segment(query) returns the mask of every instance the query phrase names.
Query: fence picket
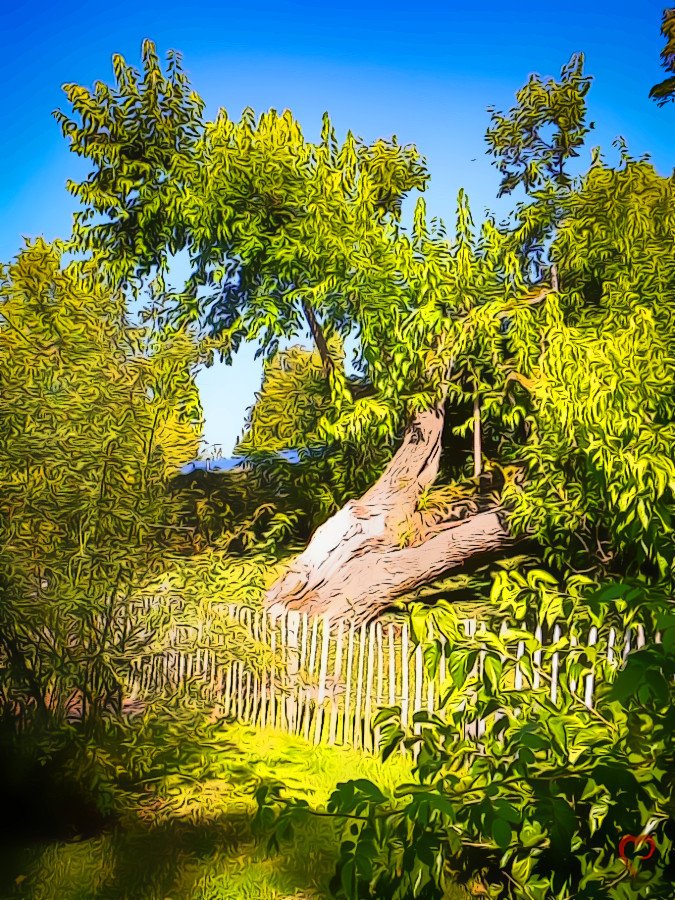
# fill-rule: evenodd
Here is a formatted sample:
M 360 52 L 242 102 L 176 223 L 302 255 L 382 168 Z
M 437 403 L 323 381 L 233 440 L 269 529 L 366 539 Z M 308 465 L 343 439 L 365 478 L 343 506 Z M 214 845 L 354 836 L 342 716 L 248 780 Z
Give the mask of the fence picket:
M 243 717 L 245 698 L 245 681 L 246 683 L 243 661 L 240 661 L 238 667 L 238 680 L 237 703 L 237 716 L 240 721 Z M 238 621 L 240 626 L 245 630 L 246 616 L 246 608 L 239 609 Z
M 533 687 L 535 690 L 539 688 L 541 676 L 540 672 L 542 661 L 542 650 L 541 647 L 535 651 L 533 655 L 534 668 L 533 677 Z M 535 631 L 535 637 L 539 644 L 542 645 L 542 630 L 541 625 L 538 621 Z
M 358 748 L 363 746 L 363 723 L 361 715 L 363 696 L 363 681 L 365 657 L 366 624 L 365 623 L 360 627 L 359 640 L 359 646 L 357 660 L 357 683 L 355 699 L 355 709 L 353 739 L 353 746 Z
M 260 698 L 260 683 L 261 677 L 257 665 L 254 671 L 253 688 L 253 701 L 250 721 L 253 725 L 257 722 Z M 251 638 L 255 645 L 259 642 L 260 632 L 260 612 L 254 611 Z
M 310 724 L 312 716 L 312 677 L 314 673 L 316 658 L 317 641 L 318 621 L 318 617 L 313 617 L 312 623 L 309 660 L 307 670 L 307 685 L 305 691 L 305 705 L 303 721 L 303 735 L 306 740 L 309 740 Z
M 372 714 L 372 698 L 374 673 L 375 653 L 375 623 L 372 621 L 368 627 L 368 651 L 366 675 L 365 704 L 364 710 L 363 733 L 363 746 L 366 751 L 372 751 L 373 747 Z
M 412 713 L 420 712 L 422 708 L 423 669 L 423 653 L 422 644 L 418 643 L 415 650 L 415 684 L 414 701 L 415 707 Z M 421 734 L 421 725 L 415 722 L 414 730 L 415 734 Z
M 298 683 L 300 667 L 299 646 L 300 613 L 296 611 L 289 611 L 287 617 L 287 673 L 288 683 L 286 699 L 286 718 L 289 733 L 295 733 L 297 729 L 298 701 Z
M 400 667 L 401 673 L 401 720 L 403 731 L 407 729 L 409 722 L 408 718 L 409 710 L 409 655 L 408 632 L 408 624 L 404 621 L 402 628 L 401 651 L 401 663 Z
M 382 624 L 378 621 L 376 624 L 377 662 L 377 679 L 376 686 L 375 707 L 379 710 L 382 706 L 384 679 L 383 631 Z M 374 727 L 373 734 L 373 749 L 378 750 L 380 741 L 379 741 L 381 729 L 379 725 Z
M 523 674 L 522 669 L 519 663 L 516 663 L 515 672 L 515 682 L 514 686 L 516 691 L 521 691 L 523 686 Z M 524 654 L 525 646 L 522 640 L 517 643 L 516 659 L 520 660 Z
M 434 696 L 435 672 L 431 678 L 429 672 L 424 671 L 427 679 L 427 710 L 430 715 L 434 710 Z M 433 626 L 430 622 L 429 626 L 428 637 L 431 642 L 435 641 Z
M 389 654 L 389 706 L 392 707 L 396 705 L 396 659 L 395 650 L 394 627 L 393 623 L 389 623 L 388 628 Z
M 277 706 L 276 681 L 276 670 L 277 664 L 276 660 L 277 646 L 276 619 L 269 619 L 270 641 L 271 650 L 270 685 L 270 693 L 268 713 L 268 724 L 275 729 L 277 722 Z
M 321 621 L 323 626 L 318 689 L 316 708 L 314 738 L 314 743 L 318 744 L 321 738 L 324 715 L 324 704 L 326 693 L 326 683 L 328 663 L 328 658 L 330 642 L 330 617 L 326 614 Z
M 352 678 L 354 647 L 355 625 L 352 621 L 349 631 L 346 675 L 345 704 L 345 712 L 343 724 L 343 735 L 342 744 L 347 745 L 351 744 L 350 736 L 352 732 L 350 721 L 351 715 L 351 698 Z
M 558 687 L 559 657 L 558 651 L 554 651 L 552 658 L 552 670 L 550 692 L 551 702 L 555 705 L 557 701 Z M 560 626 L 556 623 L 553 630 L 553 644 L 556 644 L 560 640 L 561 632 Z
M 585 685 L 584 703 L 588 708 L 592 708 L 593 704 L 594 678 L 594 666 L 590 673 L 586 676 Z M 597 627 L 593 625 L 590 630 L 588 640 L 588 646 L 592 647 L 596 644 L 598 635 Z
M 333 674 L 333 684 L 331 698 L 331 711 L 328 742 L 331 745 L 335 744 L 339 716 L 340 682 L 342 670 L 342 650 L 344 627 L 344 623 L 341 618 L 338 623 L 335 646 L 335 656 Z
M 253 673 L 250 666 L 246 666 L 246 684 L 245 693 L 244 716 L 244 721 L 251 722 L 253 699 Z M 251 639 L 253 634 L 252 613 L 251 609 L 247 608 L 245 612 L 245 623 L 247 639 Z

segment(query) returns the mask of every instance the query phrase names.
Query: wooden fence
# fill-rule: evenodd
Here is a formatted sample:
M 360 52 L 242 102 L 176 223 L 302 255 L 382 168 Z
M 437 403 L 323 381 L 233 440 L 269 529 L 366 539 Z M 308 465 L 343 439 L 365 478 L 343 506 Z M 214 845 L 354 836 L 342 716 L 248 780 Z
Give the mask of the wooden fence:
M 400 706 L 402 722 L 409 727 L 416 710 L 436 711 L 448 668 L 448 640 L 439 634 L 440 656 L 434 673 L 425 666 L 422 646 L 412 642 L 408 623 L 376 622 L 358 627 L 338 621 L 291 612 L 272 620 L 267 614 L 230 605 L 228 620 L 238 637 L 234 653 L 226 648 L 227 627 L 214 637 L 207 624 L 173 631 L 170 649 L 136 658 L 129 687 L 133 699 L 165 693 L 178 695 L 191 690 L 223 713 L 243 722 L 280 729 L 318 743 L 343 744 L 374 751 L 378 745 L 378 728 L 372 725 L 376 711 L 383 706 Z M 557 624 L 551 629 L 536 628 L 535 636 L 541 648 L 530 653 L 533 665 L 532 688 L 546 688 L 554 704 L 560 693 L 565 654 L 544 651 L 563 637 L 563 626 Z M 607 643 L 607 660 L 617 667 L 633 647 L 644 645 L 644 634 L 640 626 L 621 635 L 611 628 Z M 595 677 L 592 671 L 581 678 L 579 685 L 569 678 L 569 689 L 589 707 L 593 704 Z M 468 639 L 485 628 L 482 624 L 471 618 L 463 623 Z M 522 639 L 509 649 L 519 660 L 528 652 Z M 525 675 L 517 665 L 513 688 L 523 688 Z M 589 647 L 597 643 L 597 628 L 592 627 L 585 642 Z M 481 654 L 476 665 L 482 670 Z

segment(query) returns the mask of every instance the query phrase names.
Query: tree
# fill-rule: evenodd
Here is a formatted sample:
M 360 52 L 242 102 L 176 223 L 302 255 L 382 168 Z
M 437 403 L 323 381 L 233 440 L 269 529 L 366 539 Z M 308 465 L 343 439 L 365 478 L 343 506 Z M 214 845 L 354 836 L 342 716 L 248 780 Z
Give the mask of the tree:
M 200 130 L 167 204 L 166 221 L 190 251 L 194 270 L 185 291 L 171 299 L 184 317 L 199 316 L 214 340 L 209 349 L 230 353 L 243 338 L 259 340 L 265 352 L 273 354 L 280 339 L 295 336 L 304 314 L 327 375 L 331 397 L 318 429 L 328 442 L 373 448 L 369 489 L 325 521 L 268 596 L 268 602 L 367 620 L 405 593 L 438 574 L 506 548 L 525 536 L 538 540 L 552 565 L 607 574 L 626 568 L 645 578 L 671 578 L 672 555 L 657 534 L 656 520 L 670 522 L 674 483 L 667 448 L 673 426 L 672 392 L 672 182 L 626 156 L 616 171 L 598 159 L 577 185 L 563 167 L 581 146 L 588 81 L 578 55 L 563 70 L 560 83 L 532 78 L 509 116 L 496 115 L 489 137 L 507 181 L 506 190 L 520 182 L 532 193 L 510 229 L 488 219 L 475 234 L 466 197 L 460 194 L 456 232 L 449 238 L 442 223 L 427 224 L 423 199 L 418 199 L 413 230 L 403 229 L 398 212 L 404 195 L 427 180 L 416 151 L 391 141 L 368 146 L 350 136 L 339 146 L 326 116 L 320 142 L 307 142 L 289 113 L 246 114 L 234 124 L 223 111 Z M 110 246 L 124 248 L 124 271 L 140 275 L 167 258 L 163 234 L 107 205 L 100 181 L 106 125 L 85 122 L 85 112 L 96 98 L 69 89 L 82 124 L 64 118 L 73 146 L 90 157 L 95 168 L 79 195 L 117 237 Z M 367 390 L 357 392 L 329 347 L 333 335 L 352 336 Z M 475 430 L 474 458 L 451 458 L 443 444 L 450 422 L 455 431 Z M 528 253 L 533 241 L 545 246 L 556 271 L 532 266 Z M 97 226 L 79 225 L 78 247 L 87 248 Z M 124 110 L 127 87 L 118 78 L 114 101 Z M 145 48 L 146 82 L 156 58 Z
M 237 453 L 251 453 L 262 448 L 271 452 L 313 447 L 319 443 L 319 429 L 321 420 L 330 405 L 330 390 L 319 350 L 309 351 L 296 344 L 287 350 L 276 353 L 264 366 L 263 385 L 250 412 L 244 435 L 237 445 Z M 329 358 L 336 360 L 340 358 L 340 352 L 333 348 Z
M 675 99 L 675 9 L 667 8 L 663 14 L 661 32 L 666 41 L 666 45 L 661 52 L 661 63 L 666 72 L 671 73 L 667 78 L 652 87 L 649 93 L 649 97 L 655 100 L 660 107 Z
M 169 53 L 166 77 L 162 72 L 153 43 L 143 43 L 143 74 L 129 67 L 120 56 L 113 57 L 115 87 L 98 82 L 92 92 L 78 85 L 65 86 L 73 114 L 55 113 L 74 152 L 92 161 L 95 169 L 82 184 L 69 183 L 69 189 L 86 207 L 76 220 L 76 246 L 101 256 L 115 284 L 156 273 L 162 281 L 173 253 L 188 249 L 192 260 L 192 275 L 177 300 L 184 317 L 198 316 L 226 357 L 245 339 L 259 339 L 262 351 L 272 356 L 280 338 L 293 338 L 304 325 L 310 328 L 326 368 L 333 368 L 326 348 L 330 332 L 350 330 L 354 319 L 345 285 L 357 287 L 376 242 L 388 224 L 398 221 L 402 199 L 412 188 L 423 187 L 427 175 L 415 148 L 401 147 L 394 138 L 367 146 L 350 134 L 340 147 L 327 114 L 324 118 L 320 142 L 308 143 L 290 112 L 270 111 L 257 118 L 249 108 L 236 123 L 221 109 L 213 122 L 202 122 L 203 101 L 190 89 L 177 54 Z M 329 321 L 324 335 L 323 316 Z
M 572 178 L 565 167 L 570 159 L 577 157 L 589 129 L 585 125 L 586 106 L 585 99 L 592 80 L 583 73 L 584 54 L 575 54 L 562 69 L 559 82 L 552 79 L 543 82 L 539 75 L 533 74 L 526 85 L 516 93 L 517 104 L 507 115 L 490 108 L 492 123 L 486 134 L 489 152 L 496 157 L 496 164 L 502 176 L 499 195 L 508 194 L 520 185 L 529 193 L 551 182 L 559 189 L 569 188 Z
M 94 267 L 73 263 L 63 267 L 59 249 L 39 241 L 26 247 L 2 273 L 0 284 L 0 469 L 3 487 L 0 509 L 0 544 L 3 556 L 0 610 L 0 654 L 7 667 L 2 687 L 5 707 L 21 712 L 33 710 L 60 718 L 77 711 L 83 721 L 93 720 L 106 707 L 116 703 L 132 659 L 158 624 L 153 613 L 144 624 L 139 621 L 134 593 L 174 543 L 175 520 L 165 486 L 177 468 L 193 457 L 199 441 L 200 408 L 190 360 L 195 351 L 188 336 L 129 326 L 123 296 L 109 292 Z

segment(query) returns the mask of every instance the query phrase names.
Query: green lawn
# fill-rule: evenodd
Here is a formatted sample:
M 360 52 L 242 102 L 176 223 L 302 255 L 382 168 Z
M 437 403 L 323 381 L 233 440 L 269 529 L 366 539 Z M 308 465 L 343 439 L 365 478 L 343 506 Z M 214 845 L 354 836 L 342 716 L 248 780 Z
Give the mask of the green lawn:
M 0 850 L 0 897 L 36 900 L 151 900 L 212 900 L 304 898 L 328 897 L 327 884 L 332 874 L 338 842 L 329 820 L 313 819 L 281 853 L 270 855 L 251 833 L 251 819 L 254 809 L 250 791 L 260 779 L 282 779 L 294 795 L 306 798 L 315 809 L 323 806 L 337 782 L 358 777 L 370 778 L 386 789 L 409 778 L 409 765 L 398 755 L 383 764 L 373 757 L 345 748 L 315 747 L 301 739 L 238 725 L 224 725 L 203 750 L 197 776 L 174 770 L 161 778 L 156 794 L 140 798 L 127 809 L 120 823 L 92 838 Z

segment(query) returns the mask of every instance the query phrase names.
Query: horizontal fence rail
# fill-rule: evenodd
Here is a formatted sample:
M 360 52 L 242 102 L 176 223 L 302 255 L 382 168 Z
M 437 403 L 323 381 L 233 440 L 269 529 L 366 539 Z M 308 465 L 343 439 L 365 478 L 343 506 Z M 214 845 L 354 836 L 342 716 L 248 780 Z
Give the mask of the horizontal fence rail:
M 173 628 L 169 649 L 136 657 L 128 687 L 131 702 L 162 694 L 180 695 L 192 691 L 229 717 L 258 726 L 275 728 L 320 743 L 347 745 L 373 752 L 378 749 L 379 727 L 372 723 L 379 708 L 399 706 L 403 727 L 419 729 L 412 721 L 416 711 L 438 712 L 449 671 L 450 642 L 443 634 L 433 635 L 441 647 L 434 670 L 425 665 L 423 645 L 413 641 L 408 622 L 376 622 L 360 625 L 290 611 L 277 617 L 256 610 L 229 605 L 228 620 L 242 638 L 237 656 L 225 648 L 224 632 L 210 634 L 209 623 Z M 550 628 L 537 627 L 534 632 L 538 649 L 529 652 L 523 639 L 508 645 L 509 652 L 524 663 L 516 665 L 512 688 L 545 689 L 554 705 L 565 689 L 590 708 L 593 704 L 596 677 L 592 668 L 577 681 L 570 678 L 563 689 L 564 653 L 545 651 L 558 643 L 566 632 L 560 623 Z M 645 636 L 641 625 L 622 633 L 610 628 L 606 648 L 607 663 L 616 669 L 632 650 L 645 644 Z M 466 640 L 479 640 L 486 626 L 474 618 L 463 621 Z M 479 736 L 486 729 L 484 720 L 467 725 L 468 735 Z M 599 635 L 594 625 L 586 636 L 585 647 L 594 647 Z M 480 651 L 473 674 L 482 675 L 484 651 Z M 505 625 L 499 636 L 509 638 Z M 529 656 L 532 664 L 526 667 L 524 657 Z M 531 680 L 524 672 L 532 670 Z

